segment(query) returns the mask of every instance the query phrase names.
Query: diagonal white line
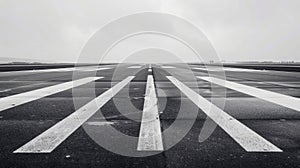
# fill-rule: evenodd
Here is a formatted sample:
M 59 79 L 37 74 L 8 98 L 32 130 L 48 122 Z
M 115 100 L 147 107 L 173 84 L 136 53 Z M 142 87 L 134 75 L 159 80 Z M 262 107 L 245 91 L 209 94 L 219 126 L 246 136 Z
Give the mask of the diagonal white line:
M 136 69 L 141 68 L 143 66 L 131 66 L 127 68 Z
M 14 71 L 12 71 L 0 72 L 1 75 L 5 74 L 20 73 L 37 73 L 54 72 L 60 72 L 77 71 L 93 71 L 100 70 L 113 69 L 111 68 L 105 67 L 101 68 L 97 68 L 83 67 L 74 67 L 70 68 L 61 68 L 45 69 L 28 70 Z
M 137 150 L 140 151 L 163 151 L 163 147 L 161 131 L 160 122 L 157 104 L 157 98 L 155 90 L 154 80 L 152 75 L 148 75 L 147 82 L 145 98 L 144 103 L 143 112 L 139 137 Z
M 104 70 L 111 69 L 113 68 L 99 68 L 95 69 L 89 69 L 79 70 L 82 71 L 99 71 Z
M 63 83 L 52 86 L 47 87 L 26 92 L 17 94 L 11 96 L 5 97 L 0 99 L 0 112 L 4 110 L 8 109 L 27 103 L 44 97 L 58 93 L 87 83 L 103 78 L 104 77 L 89 77 L 85 78 L 73 81 Z
M 172 66 L 161 66 L 162 68 L 167 69 L 172 69 L 176 67 Z
M 191 69 L 206 71 L 225 71 L 240 72 L 262 72 L 262 70 L 250 69 L 241 68 L 237 68 L 221 67 L 211 67 L 205 68 L 195 67 L 197 68 L 193 68 Z
M 2 72 L 0 73 L 1 75 L 4 74 L 19 73 L 32 73 L 47 72 L 64 72 L 69 71 L 73 71 L 77 68 L 71 67 L 73 68 L 58 68 L 44 69 L 28 70 L 12 71 L 8 71 Z
M 45 83 L 32 83 L 34 84 L 29 84 L 15 87 L 2 90 L 0 90 L 1 93 L 6 92 L 17 89 L 24 88 L 31 86 L 41 85 Z
M 197 67 L 198 68 L 191 68 L 193 69 L 205 71 L 218 71 L 211 68 L 209 69 L 205 68 L 201 68 Z
M 178 88 L 195 104 L 209 117 L 215 122 L 228 134 L 242 147 L 249 152 L 281 152 L 283 151 L 268 141 L 246 126 L 225 112 L 207 100 L 197 93 L 175 78 L 171 76 L 166 77 Z
M 237 83 L 213 77 L 199 77 L 198 75 L 198 78 L 215 84 L 243 93 L 262 99 L 279 105 L 298 111 L 300 111 L 300 99 L 294 97 L 281 94 L 265 90 Z
M 50 153 L 75 131 L 86 121 L 94 114 L 116 94 L 132 80 L 135 76 L 130 76 L 125 79 L 114 86 L 79 109 L 47 130 L 21 147 L 13 152 L 15 153 Z

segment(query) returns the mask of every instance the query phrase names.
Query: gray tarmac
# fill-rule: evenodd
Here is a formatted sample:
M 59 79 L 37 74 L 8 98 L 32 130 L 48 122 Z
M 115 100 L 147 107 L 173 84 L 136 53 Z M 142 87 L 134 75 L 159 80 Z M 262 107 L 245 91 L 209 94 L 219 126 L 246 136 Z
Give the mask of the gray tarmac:
M 206 68 L 195 64 L 191 65 L 169 64 L 172 68 L 164 68 L 158 64 L 152 64 L 153 72 L 148 72 L 149 65 L 143 65 L 139 68 L 128 68 L 137 64 L 117 64 L 98 66 L 112 68 L 95 72 L 79 71 L 73 77 L 73 71 L 55 71 L 43 72 L 23 70 L 10 72 L 6 70 L 0 73 L 0 97 L 2 98 L 70 81 L 74 79 L 95 75 L 103 78 L 87 84 L 42 98 L 0 112 L 0 167 L 159 167 L 250 167 L 300 167 L 300 111 L 293 110 L 243 93 L 216 85 L 212 85 L 208 82 L 195 78 L 195 76 L 208 76 L 207 71 L 192 69 L 196 67 Z M 180 142 L 171 148 L 153 156 L 143 157 L 129 157 L 119 155 L 107 150 L 97 143 L 90 137 L 89 133 L 99 136 L 106 135 L 104 131 L 109 126 L 124 134 L 135 137 L 139 137 L 140 123 L 142 116 L 147 78 L 149 74 L 153 75 L 158 99 L 158 108 L 161 127 L 162 132 L 168 129 L 177 120 L 183 123 L 194 122 L 192 126 Z M 199 135 L 207 116 L 186 96 L 181 93 L 179 89 L 165 77 L 170 75 L 174 76 L 205 98 L 216 102 L 225 100 L 224 111 L 276 146 L 283 150 L 283 152 L 247 152 L 224 131 L 218 126 L 204 142 L 199 142 Z M 109 101 L 51 153 L 12 153 L 17 149 L 45 131 L 75 111 L 75 106 L 82 106 L 100 95 L 125 78 L 132 75 L 136 77 Z M 300 72 L 267 70 L 245 71 L 229 71 L 225 71 L 227 80 L 298 98 L 300 98 Z M 178 128 L 172 130 L 174 134 L 174 139 L 181 129 L 179 124 Z M 173 136 L 163 137 L 163 143 L 167 144 Z M 218 90 L 226 90 L 226 98 L 218 94 Z M 194 110 L 198 112 L 196 119 L 193 114 Z M 74 96 L 75 96 L 78 104 L 74 105 Z M 181 115 L 177 115 L 180 110 L 185 112 Z M 132 144 L 138 144 L 135 140 Z

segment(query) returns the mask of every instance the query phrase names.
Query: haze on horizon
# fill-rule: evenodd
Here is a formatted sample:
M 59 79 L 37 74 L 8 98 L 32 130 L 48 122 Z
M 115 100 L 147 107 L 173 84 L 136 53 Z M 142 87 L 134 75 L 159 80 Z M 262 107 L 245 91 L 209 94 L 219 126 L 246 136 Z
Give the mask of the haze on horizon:
M 104 25 L 123 16 L 146 11 L 169 13 L 186 19 L 202 30 L 213 45 L 221 60 L 230 62 L 239 61 L 300 61 L 298 46 L 300 46 L 300 10 L 300 1 L 296 0 L 285 1 L 281 0 L 277 1 L 269 0 L 262 1 L 254 0 L 227 0 L 223 1 L 213 0 L 205 0 L 201 1 L 195 0 L 188 1 L 154 0 L 134 0 L 129 3 L 121 0 L 103 1 L 90 0 L 86 1 L 54 1 L 50 0 L 40 1 L 13 1 L 5 0 L 0 2 L 0 62 L 12 62 L 17 61 L 70 63 L 76 62 L 82 49 L 91 36 Z M 160 48 L 162 44 L 169 44 L 166 48 L 184 62 L 199 62 L 187 49 L 178 50 L 177 44 L 169 39 L 158 39 L 161 37 L 137 37 L 128 40 L 113 49 L 104 62 L 119 62 L 134 53 L 132 49 L 136 48 L 136 52 L 142 49 L 151 48 Z M 147 54 L 132 62 L 156 62 L 173 62 L 178 58 L 171 59 L 173 54 L 159 55 L 155 60 Z M 95 55 L 95 60 L 84 60 L 84 62 L 95 63 L 99 56 Z

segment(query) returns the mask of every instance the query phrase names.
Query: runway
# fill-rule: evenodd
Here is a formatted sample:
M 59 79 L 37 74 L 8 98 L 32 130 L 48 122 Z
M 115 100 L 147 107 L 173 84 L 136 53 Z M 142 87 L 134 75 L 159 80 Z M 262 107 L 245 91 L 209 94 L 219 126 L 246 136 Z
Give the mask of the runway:
M 285 68 L 257 68 L 237 66 L 226 66 L 222 68 L 215 66 L 206 67 L 200 64 L 109 64 L 105 65 L 86 65 L 75 68 L 69 65 L 56 67 L 20 68 L 15 69 L 6 65 L 0 68 L 0 131 L 2 137 L 0 141 L 0 167 L 41 167 L 45 165 L 51 167 L 207 167 L 300 167 L 300 80 L 299 67 Z M 144 157 L 132 157 L 122 156 L 108 150 L 95 141 L 93 135 L 111 145 L 107 148 L 124 150 L 128 149 L 137 155 L 149 152 L 156 152 L 156 155 Z M 127 136 L 136 137 L 131 141 L 125 144 L 125 140 L 107 132 L 111 128 Z M 211 135 L 202 141 L 199 137 L 203 128 L 207 127 L 207 119 L 210 120 Z M 180 135 L 189 124 L 191 127 L 174 146 L 171 145 Z M 114 142 L 124 142 L 123 146 L 114 146 Z M 172 125 L 178 122 L 176 128 Z M 222 76 L 223 69 L 226 76 Z M 224 108 L 221 101 L 225 103 Z

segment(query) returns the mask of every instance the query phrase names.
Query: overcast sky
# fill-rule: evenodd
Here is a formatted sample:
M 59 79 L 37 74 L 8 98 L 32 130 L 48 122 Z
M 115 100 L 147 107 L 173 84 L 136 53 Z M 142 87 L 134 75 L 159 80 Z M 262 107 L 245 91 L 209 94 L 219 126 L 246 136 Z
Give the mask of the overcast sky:
M 300 0 L 191 0 L 187 1 L 183 0 L 179 1 L 173 0 L 132 0 L 128 1 L 122 0 L 84 0 L 80 1 L 48 0 L 38 1 L 40 0 L 0 0 L 0 57 L 4 60 L 10 59 L 31 60 L 45 60 L 57 62 L 76 62 L 81 50 L 90 37 L 100 28 L 109 22 L 123 16 L 146 11 L 160 12 L 173 14 L 179 16 L 188 20 L 202 30 L 213 45 L 219 55 L 220 59 L 228 61 L 266 61 L 270 60 L 275 61 L 300 61 L 299 51 L 300 41 Z M 125 50 L 129 47 L 122 47 L 121 45 L 112 50 L 111 61 L 120 61 L 123 57 L 121 49 Z M 189 55 L 173 51 L 174 54 L 181 59 L 188 59 Z M 149 41 L 139 46 L 143 48 L 153 48 L 156 44 L 148 45 Z M 126 45 L 138 44 L 131 39 L 132 43 Z M 85 60 L 89 62 L 92 60 Z

